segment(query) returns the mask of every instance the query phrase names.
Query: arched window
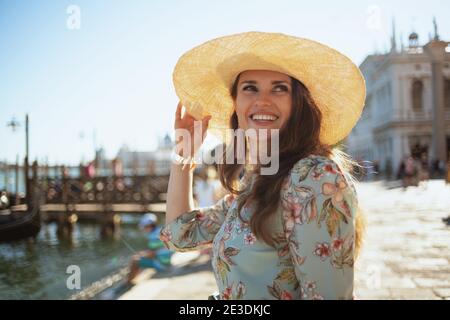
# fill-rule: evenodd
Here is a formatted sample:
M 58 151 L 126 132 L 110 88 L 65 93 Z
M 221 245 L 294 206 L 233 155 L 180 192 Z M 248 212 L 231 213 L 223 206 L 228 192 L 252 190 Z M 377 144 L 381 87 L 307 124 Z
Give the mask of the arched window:
M 445 107 L 446 109 L 450 109 L 450 79 L 445 79 L 444 84 L 444 101 Z
M 420 80 L 414 80 L 412 86 L 412 104 L 413 110 L 418 111 L 423 109 L 423 82 Z

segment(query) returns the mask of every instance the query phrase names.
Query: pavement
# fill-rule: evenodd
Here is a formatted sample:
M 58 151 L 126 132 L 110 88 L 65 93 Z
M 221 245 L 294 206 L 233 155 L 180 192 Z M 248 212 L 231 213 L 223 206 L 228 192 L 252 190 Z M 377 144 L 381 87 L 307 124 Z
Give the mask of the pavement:
M 175 253 L 172 257 L 173 268 L 166 272 L 157 273 L 153 270 L 148 269 L 142 272 L 134 281 L 136 284 L 125 293 L 118 297 L 119 300 L 205 300 L 217 290 L 216 282 L 213 275 L 210 257 L 201 253 L 199 250 L 185 253 Z
M 355 292 L 358 299 L 450 299 L 450 226 L 443 220 L 450 216 L 450 185 L 446 185 L 444 180 L 430 180 L 415 187 L 386 189 L 383 182 L 360 183 L 357 188 L 361 206 L 365 212 L 367 223 L 367 231 L 360 258 L 357 260 L 355 272 Z
M 367 222 L 367 228 L 361 253 L 355 265 L 355 294 L 357 298 L 374 300 L 381 299 L 443 299 L 450 300 L 450 227 L 444 220 L 450 216 L 450 185 L 446 185 L 444 180 L 432 180 L 422 183 L 417 187 L 400 188 L 398 183 L 392 182 L 388 184 L 382 181 L 358 183 L 357 188 L 360 204 Z M 177 253 L 174 257 L 174 268 L 166 274 L 156 274 L 149 269 L 144 272 L 136 279 L 136 285 L 117 298 L 137 300 L 143 299 L 204 300 L 217 289 L 209 258 L 196 251 L 188 253 Z

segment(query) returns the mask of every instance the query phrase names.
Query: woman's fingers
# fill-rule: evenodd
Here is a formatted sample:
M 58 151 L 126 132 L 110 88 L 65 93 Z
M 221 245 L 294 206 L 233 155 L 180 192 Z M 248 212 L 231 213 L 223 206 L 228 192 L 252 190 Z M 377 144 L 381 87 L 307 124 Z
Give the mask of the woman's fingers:
M 182 104 L 180 100 L 177 106 L 176 113 L 176 120 L 181 120 Z
M 184 115 L 183 120 L 188 120 L 186 121 L 192 122 L 196 121 L 196 119 L 186 111 Z
M 181 101 L 179 101 L 177 107 L 175 117 L 175 129 L 183 128 L 189 130 L 192 134 L 196 127 L 198 128 L 202 128 L 203 133 L 205 133 L 209 125 L 209 121 L 213 117 L 210 115 L 205 116 L 201 121 L 197 120 L 190 114 L 185 110 L 182 116 L 183 105 Z
M 213 117 L 209 115 L 207 116 L 202 120 L 202 124 L 203 138 L 205 138 L 206 134 L 209 124 L 210 119 Z
M 183 128 L 186 129 L 190 130 L 195 120 L 185 109 L 183 115 L 183 105 L 181 101 L 180 101 L 177 106 L 177 107 L 175 115 L 175 129 Z
M 209 115 L 204 117 L 201 121 L 199 119 L 198 121 L 193 117 L 187 113 L 185 113 L 180 121 L 178 121 L 178 125 L 175 129 L 187 129 L 189 134 L 186 138 L 185 136 L 181 137 L 181 136 L 176 139 L 176 152 L 179 154 L 187 152 L 190 156 L 195 155 L 199 148 L 202 144 L 206 134 L 209 124 L 209 122 L 212 117 Z
M 212 117 L 211 115 L 207 115 L 209 116 L 205 116 L 202 120 L 202 125 L 203 129 L 206 129 L 208 127 L 209 123 L 209 122 Z
M 191 129 L 195 130 L 199 130 L 201 129 L 203 133 L 208 127 L 211 116 L 207 115 L 209 116 L 205 116 L 200 122 L 200 120 L 196 120 L 194 121 L 192 127 L 191 125 Z

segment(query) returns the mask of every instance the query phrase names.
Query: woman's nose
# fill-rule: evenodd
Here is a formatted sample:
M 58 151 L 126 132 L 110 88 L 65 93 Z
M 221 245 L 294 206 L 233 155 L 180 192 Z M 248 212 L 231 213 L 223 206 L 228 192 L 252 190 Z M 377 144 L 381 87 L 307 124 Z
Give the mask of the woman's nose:
M 267 107 L 272 105 L 272 102 L 270 98 L 269 98 L 265 95 L 261 95 L 255 100 L 254 105 L 258 107 Z

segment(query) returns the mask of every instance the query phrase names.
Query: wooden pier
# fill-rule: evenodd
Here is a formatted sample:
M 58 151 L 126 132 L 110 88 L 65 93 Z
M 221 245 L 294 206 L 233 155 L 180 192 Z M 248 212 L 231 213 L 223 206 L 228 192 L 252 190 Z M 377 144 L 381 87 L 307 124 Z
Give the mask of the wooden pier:
M 120 221 L 117 216 L 124 213 L 131 214 L 144 214 L 150 212 L 157 214 L 162 222 L 166 208 L 166 200 L 169 175 L 96 176 L 90 177 L 83 175 L 80 169 L 80 177 L 70 177 L 64 167 L 60 169 L 61 174 L 56 177 L 45 175 L 45 168 L 39 168 L 36 161 L 31 167 L 31 177 L 26 180 L 27 190 L 33 190 L 38 194 L 41 219 L 45 222 L 57 222 L 63 233 L 70 232 L 75 222 L 81 220 L 95 221 L 101 224 L 103 233 L 108 234 L 114 231 Z M 19 215 L 23 212 L 28 212 L 25 196 L 21 202 L 16 200 L 11 207 L 11 211 Z M 15 194 L 14 199 L 20 199 Z

